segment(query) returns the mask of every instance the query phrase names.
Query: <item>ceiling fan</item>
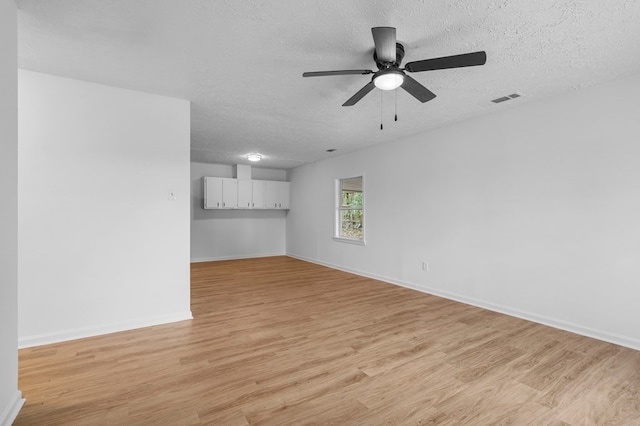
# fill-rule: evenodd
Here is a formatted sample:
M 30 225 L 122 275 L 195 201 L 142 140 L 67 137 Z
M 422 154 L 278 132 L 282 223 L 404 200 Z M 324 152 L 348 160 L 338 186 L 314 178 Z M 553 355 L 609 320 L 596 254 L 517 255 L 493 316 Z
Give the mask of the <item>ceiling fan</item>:
M 486 64 L 486 53 L 482 51 L 464 54 L 415 61 L 407 63 L 404 68 L 399 68 L 404 55 L 404 46 L 396 41 L 396 27 L 373 27 L 372 31 L 375 47 L 373 58 L 379 71 L 365 70 L 347 70 L 304 72 L 302 77 L 311 77 L 345 75 L 360 75 L 373 74 L 371 81 L 345 102 L 342 106 L 351 106 L 355 104 L 376 87 L 382 90 L 392 90 L 401 87 L 422 103 L 435 99 L 436 95 L 407 74 L 408 73 L 482 65 Z

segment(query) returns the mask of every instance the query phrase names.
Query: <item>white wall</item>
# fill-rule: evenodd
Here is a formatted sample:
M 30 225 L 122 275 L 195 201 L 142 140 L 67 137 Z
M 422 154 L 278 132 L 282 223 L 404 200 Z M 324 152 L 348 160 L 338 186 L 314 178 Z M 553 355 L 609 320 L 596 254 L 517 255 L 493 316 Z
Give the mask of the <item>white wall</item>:
M 16 6 L 13 0 L 0 0 L 0 192 L 1 196 L 0 201 L 0 425 L 9 425 L 17 415 L 24 401 L 18 389 L 18 340 L 17 329 L 18 325 L 17 300 L 18 272 L 18 235 L 17 231 L 18 217 L 18 132 L 17 89 L 17 29 Z
M 190 102 L 22 70 L 19 74 L 19 340 L 21 346 L 29 346 L 186 319 L 190 318 L 189 235 L 189 168 Z M 169 200 L 169 191 L 176 192 L 177 201 Z
M 191 164 L 191 258 L 192 262 L 281 255 L 285 255 L 286 211 L 268 210 L 203 210 L 203 190 L 202 177 L 210 176 L 217 177 L 234 177 L 233 166 L 227 165 L 196 163 Z M 252 167 L 252 179 L 286 181 L 286 171 Z
M 292 183 L 292 206 L 287 219 L 287 252 L 291 255 L 438 294 L 640 349 L 640 270 L 640 74 L 552 99 L 534 102 L 432 132 L 294 169 L 290 175 Z M 334 179 L 365 173 L 366 247 L 332 241 Z M 422 261 L 429 262 L 430 272 L 421 271 Z

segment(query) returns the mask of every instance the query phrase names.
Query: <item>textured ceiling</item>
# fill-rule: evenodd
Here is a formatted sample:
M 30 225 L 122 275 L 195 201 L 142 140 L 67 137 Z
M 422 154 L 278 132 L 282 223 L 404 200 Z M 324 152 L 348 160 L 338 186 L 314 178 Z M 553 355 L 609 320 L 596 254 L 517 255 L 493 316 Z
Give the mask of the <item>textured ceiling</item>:
M 259 167 L 288 168 L 379 143 L 388 142 L 438 127 L 605 81 L 640 72 L 640 0 L 597 1 L 581 0 L 478 0 L 473 2 L 424 0 L 382 1 L 336 0 L 245 1 L 233 0 L 16 0 L 19 10 L 19 66 L 31 70 L 190 100 L 192 104 L 191 143 L 193 161 L 248 165 L 244 155 L 255 150 L 266 156 Z M 303 71 L 347 69 L 376 69 L 372 57 L 373 42 L 370 28 L 376 26 L 394 26 L 406 52 L 404 62 L 482 50 L 488 55 L 486 66 L 411 74 L 439 97 L 423 105 L 401 89 L 397 94 L 398 123 L 393 121 L 396 93 L 375 90 L 353 107 L 340 106 L 371 79 L 369 75 L 301 78 Z M 517 92 L 524 97 L 497 105 L 490 100 Z M 385 130 L 380 130 L 381 111 Z

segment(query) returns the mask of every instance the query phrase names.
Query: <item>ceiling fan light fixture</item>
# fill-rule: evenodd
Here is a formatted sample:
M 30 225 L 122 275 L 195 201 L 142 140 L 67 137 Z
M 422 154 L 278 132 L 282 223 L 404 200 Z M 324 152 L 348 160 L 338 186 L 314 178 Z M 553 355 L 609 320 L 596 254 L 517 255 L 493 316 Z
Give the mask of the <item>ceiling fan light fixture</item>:
M 302 77 L 312 77 L 373 74 L 372 79 L 368 83 L 341 105 L 344 107 L 353 106 L 369 93 L 376 88 L 387 91 L 396 89 L 400 87 L 420 102 L 424 103 L 432 100 L 437 96 L 413 78 L 408 73 L 477 66 L 486 64 L 487 56 L 485 51 L 479 51 L 443 57 L 426 59 L 405 63 L 403 68 L 400 68 L 405 52 L 404 46 L 396 40 L 396 27 L 372 27 L 372 33 L 375 47 L 373 58 L 379 71 L 360 69 L 304 72 Z
M 379 75 L 374 78 L 374 83 L 377 88 L 381 90 L 392 90 L 396 89 L 402 85 L 404 81 L 404 75 L 399 71 L 390 71 Z
M 255 162 L 257 162 L 261 160 L 263 156 L 261 154 L 257 153 L 249 153 L 251 154 L 247 154 L 246 158 L 250 161 Z

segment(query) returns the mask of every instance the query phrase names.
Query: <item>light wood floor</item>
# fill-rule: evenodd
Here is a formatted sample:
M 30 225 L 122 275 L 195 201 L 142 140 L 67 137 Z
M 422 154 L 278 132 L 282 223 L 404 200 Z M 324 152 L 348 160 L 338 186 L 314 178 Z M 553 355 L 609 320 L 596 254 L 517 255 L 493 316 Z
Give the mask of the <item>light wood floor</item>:
M 195 320 L 34 348 L 20 351 L 19 387 L 28 399 L 15 425 L 82 424 L 216 425 L 301 424 L 366 425 L 464 424 L 563 425 L 640 425 L 640 352 L 368 279 L 284 257 L 269 258 L 194 264 L 192 268 L 192 309 Z

